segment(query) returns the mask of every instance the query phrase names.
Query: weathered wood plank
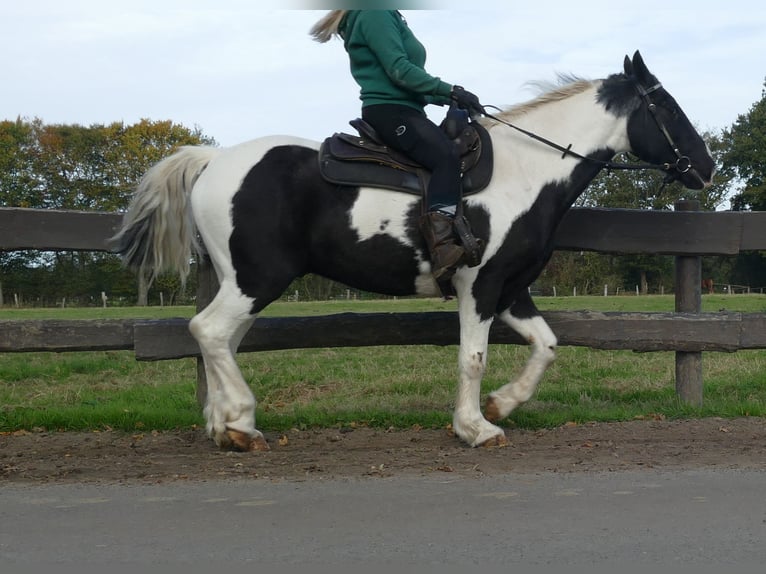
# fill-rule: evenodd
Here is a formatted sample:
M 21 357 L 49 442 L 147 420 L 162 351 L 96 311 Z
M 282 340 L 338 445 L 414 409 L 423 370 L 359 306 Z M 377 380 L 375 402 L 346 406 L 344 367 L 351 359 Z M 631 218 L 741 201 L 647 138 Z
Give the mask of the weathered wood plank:
M 543 313 L 563 346 L 585 346 L 598 349 L 649 351 L 677 350 L 684 351 L 729 351 L 766 348 L 766 314 L 717 313 L 689 314 L 678 313 L 560 312 Z M 240 352 L 302 348 L 392 345 L 457 345 L 459 329 L 457 313 L 452 312 L 430 312 L 426 313 L 350 313 L 311 317 L 259 318 L 240 346 Z M 188 332 L 188 319 L 179 318 L 156 320 L 0 320 L 0 352 L 115 350 L 134 350 L 139 360 L 157 360 L 199 356 L 197 344 Z M 525 344 L 523 340 L 504 324 L 496 323 L 491 331 L 490 342 L 500 344 Z
M 743 348 L 766 348 L 766 315 L 760 315 L 760 321 L 753 316 L 736 313 L 681 314 L 677 313 L 560 312 L 543 313 L 563 346 L 583 346 L 599 349 L 649 351 L 733 351 Z M 442 346 L 458 344 L 459 330 L 457 314 L 452 312 L 430 312 L 426 313 L 353 313 L 308 317 L 259 318 L 240 344 L 240 352 L 304 348 L 335 347 L 355 347 L 385 345 L 433 345 Z M 159 360 L 199 355 L 197 344 L 188 332 L 188 321 L 184 319 L 137 322 L 134 328 L 136 358 L 140 360 Z M 500 344 L 524 344 L 523 340 L 507 326 L 496 322 L 491 331 L 490 342 Z
M 734 255 L 743 250 L 766 249 L 766 212 L 683 212 L 588 208 L 573 208 L 567 213 L 558 229 L 555 239 L 556 248 L 563 250 L 582 250 L 611 253 L 636 253 L 720 255 Z M 120 224 L 123 215 L 115 213 L 0 208 L 0 250 L 34 249 L 49 250 L 108 250 L 107 240 Z
M 766 249 L 766 212 L 738 212 L 742 219 L 742 237 L 740 243 L 740 250 L 745 251 L 762 250 Z
M 684 313 L 552 312 L 543 314 L 558 337 L 560 345 L 585 346 L 597 349 L 648 351 L 734 351 L 741 348 L 742 315 L 738 313 L 720 313 L 690 314 Z M 754 337 L 751 343 L 766 345 L 766 336 Z
M 53 250 L 77 250 L 110 251 L 106 240 L 112 236 L 122 220 L 122 214 L 113 213 L 26 209 L 20 208 L 0 208 L 0 250 L 7 251 L 26 249 Z
M 609 253 L 648 253 L 678 255 L 734 255 L 744 250 L 764 249 L 766 244 L 766 212 L 703 212 L 648 211 L 621 209 L 573 208 L 566 214 L 557 231 L 555 239 L 556 248 L 563 250 L 579 250 Z
M 748 313 L 742 315 L 742 324 L 740 340 L 740 348 L 745 349 L 755 349 L 766 348 L 763 341 L 766 340 L 766 314 L 762 313 Z
M 0 352 L 69 351 L 132 350 L 134 346 L 133 320 L 114 319 L 112 320 L 0 320 Z

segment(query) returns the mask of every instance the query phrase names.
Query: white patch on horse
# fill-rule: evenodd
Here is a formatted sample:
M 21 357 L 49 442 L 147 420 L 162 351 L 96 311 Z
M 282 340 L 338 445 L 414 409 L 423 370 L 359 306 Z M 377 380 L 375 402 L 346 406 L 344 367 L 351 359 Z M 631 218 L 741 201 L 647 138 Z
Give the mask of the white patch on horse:
M 413 247 L 412 243 L 407 235 L 405 225 L 408 211 L 412 208 L 413 203 L 420 200 L 412 196 L 397 192 L 372 188 L 361 188 L 357 199 L 350 213 L 351 227 L 357 234 L 360 241 L 368 240 L 376 235 L 383 234 L 390 236 L 406 246 Z

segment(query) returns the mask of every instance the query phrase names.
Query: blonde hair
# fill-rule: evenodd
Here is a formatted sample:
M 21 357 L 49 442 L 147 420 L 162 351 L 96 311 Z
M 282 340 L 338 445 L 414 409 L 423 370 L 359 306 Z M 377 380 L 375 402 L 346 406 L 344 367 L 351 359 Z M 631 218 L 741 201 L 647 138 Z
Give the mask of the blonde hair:
M 340 22 L 348 10 L 331 10 L 322 18 L 312 26 L 309 33 L 315 41 L 322 43 L 329 41 L 334 36 L 338 36 L 338 27 Z

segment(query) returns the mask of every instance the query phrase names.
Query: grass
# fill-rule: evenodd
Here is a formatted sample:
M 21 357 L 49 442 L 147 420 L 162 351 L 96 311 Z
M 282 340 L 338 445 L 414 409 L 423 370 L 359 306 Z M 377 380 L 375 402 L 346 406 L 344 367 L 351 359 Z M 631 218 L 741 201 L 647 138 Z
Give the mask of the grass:
M 273 351 L 238 355 L 242 372 L 258 398 L 257 425 L 266 430 L 341 425 L 353 423 L 381 426 L 444 426 L 450 422 L 456 379 L 456 347 L 416 346 Z M 22 429 L 172 429 L 204 424 L 195 397 L 196 360 L 188 359 L 150 363 L 136 362 L 131 352 L 0 354 L 0 432 Z M 674 354 L 669 352 L 638 354 L 627 351 L 600 351 L 563 346 L 533 399 L 517 411 L 503 424 L 528 428 L 550 427 L 569 422 L 625 420 L 650 417 L 766 416 L 766 350 L 704 354 L 705 404 L 697 409 L 679 402 L 674 391 Z M 383 300 L 379 301 L 275 302 L 263 314 L 273 315 L 306 315 L 353 311 L 366 312 L 455 310 L 455 303 L 436 300 Z M 191 317 L 192 307 L 168 308 L 52 309 L 3 309 L 0 319 L 47 318 L 67 319 Z M 583 309 L 613 311 L 673 311 L 673 296 L 538 298 L 541 310 Z M 489 353 L 489 366 L 482 389 L 483 395 L 509 381 L 527 360 L 527 347 L 493 345 Z M 704 311 L 766 312 L 766 295 L 704 296 Z

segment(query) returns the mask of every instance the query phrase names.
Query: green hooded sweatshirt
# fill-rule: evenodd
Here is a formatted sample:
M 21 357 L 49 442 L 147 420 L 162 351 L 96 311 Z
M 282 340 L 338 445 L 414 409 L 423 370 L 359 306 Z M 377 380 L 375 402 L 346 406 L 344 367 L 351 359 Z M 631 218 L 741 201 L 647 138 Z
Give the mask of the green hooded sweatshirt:
M 425 70 L 426 50 L 410 30 L 401 14 L 397 11 L 373 10 L 351 10 L 344 17 L 339 26 L 338 30 L 350 59 L 350 69 L 353 77 L 361 89 L 360 97 L 363 107 L 378 104 L 397 104 L 409 106 L 422 111 L 426 104 L 444 105 L 449 103 L 452 86 L 439 78 L 429 75 Z

